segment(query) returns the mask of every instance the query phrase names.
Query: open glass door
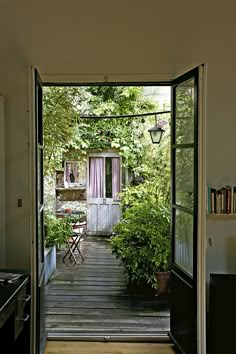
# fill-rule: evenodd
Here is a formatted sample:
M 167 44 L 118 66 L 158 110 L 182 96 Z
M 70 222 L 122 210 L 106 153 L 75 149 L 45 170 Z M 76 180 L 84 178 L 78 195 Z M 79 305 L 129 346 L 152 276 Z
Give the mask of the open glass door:
M 44 209 L 43 194 L 43 125 L 42 102 L 43 92 L 40 78 L 36 70 L 34 70 L 35 94 L 35 147 L 36 179 L 35 183 L 36 187 L 35 190 L 36 212 L 36 253 L 37 257 L 36 274 L 37 279 L 36 302 L 36 354 L 43 354 L 46 339 L 45 326 L 44 301 L 45 287 L 44 251 L 44 219 L 43 215 Z
M 172 140 L 171 144 L 172 172 L 172 246 L 171 273 L 171 330 L 170 335 L 176 345 L 181 353 L 193 354 L 197 353 L 197 278 L 198 212 L 198 91 L 199 69 L 197 68 L 176 79 L 172 83 Z

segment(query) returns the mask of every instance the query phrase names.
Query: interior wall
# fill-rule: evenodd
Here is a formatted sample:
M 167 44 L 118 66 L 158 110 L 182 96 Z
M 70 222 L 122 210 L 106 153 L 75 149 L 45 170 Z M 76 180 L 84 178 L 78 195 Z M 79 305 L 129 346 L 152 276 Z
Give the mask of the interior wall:
M 29 140 L 28 119 L 28 72 L 30 64 L 36 67 L 45 81 L 69 82 L 114 81 L 158 81 L 170 79 L 204 62 L 208 64 L 207 115 L 207 183 L 211 185 L 219 185 L 227 183 L 236 183 L 236 141 L 234 136 L 236 129 L 235 109 L 236 95 L 234 85 L 236 77 L 235 64 L 236 60 L 235 37 L 236 26 L 235 21 L 236 5 L 234 1 L 221 2 L 215 1 L 213 8 L 211 3 L 202 0 L 192 3 L 186 0 L 177 2 L 150 0 L 120 1 L 115 3 L 107 0 L 102 0 L 97 4 L 90 0 L 86 1 L 72 0 L 67 3 L 61 0 L 45 1 L 1 1 L 0 22 L 0 50 L 1 54 L 0 79 L 0 93 L 5 99 L 6 205 L 6 257 L 8 267 L 29 267 L 30 261 L 29 194 L 29 161 L 28 144 Z M 234 260 L 236 252 L 234 238 L 235 221 L 208 222 L 207 235 L 212 237 L 212 246 L 207 248 L 208 273 L 218 271 L 236 271 Z M 22 198 L 23 202 L 22 208 L 17 207 L 17 198 Z
M 236 73 L 233 67 L 233 62 L 235 59 L 235 46 L 232 47 L 229 33 L 229 39 L 225 33 L 225 42 L 222 48 L 218 46 L 218 50 L 219 64 L 214 71 L 209 70 L 208 85 L 208 108 L 207 131 L 207 185 L 211 186 L 215 188 L 220 188 L 226 185 L 236 185 L 236 155 L 234 152 L 236 148 L 236 141 L 234 135 L 236 127 L 236 119 L 234 109 L 236 98 L 236 94 L 233 88 L 233 83 L 236 78 Z M 228 217 L 223 217 L 214 218 L 208 217 L 206 234 L 207 240 L 207 281 L 209 286 L 211 273 L 236 273 L 236 218 Z M 209 309 L 209 287 L 207 287 L 207 301 Z
M 0 223 L 0 236 L 1 234 L 0 241 L 0 268 L 4 268 L 5 266 L 5 142 L 4 115 L 4 97 L 0 97 L 0 216 L 1 214 Z
M 5 230 L 5 245 L 6 249 L 5 256 L 6 260 L 5 264 L 7 268 L 30 270 L 30 250 L 29 219 L 29 133 L 28 92 L 28 65 L 22 66 L 22 63 L 17 63 L 17 57 L 15 61 L 11 60 L 10 68 L 5 70 L 4 74 L 0 78 L 1 85 L 0 92 L 4 97 L 5 135 Z M 22 207 L 18 207 L 18 202 L 19 198 L 22 202 Z M 3 238 L 1 234 L 0 240 Z

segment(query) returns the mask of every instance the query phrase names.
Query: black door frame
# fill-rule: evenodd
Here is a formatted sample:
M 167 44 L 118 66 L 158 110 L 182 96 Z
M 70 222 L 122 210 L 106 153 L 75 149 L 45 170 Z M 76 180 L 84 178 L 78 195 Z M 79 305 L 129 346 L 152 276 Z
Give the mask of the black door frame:
M 198 84 L 199 70 L 200 69 L 196 68 L 174 80 L 172 84 L 172 121 L 171 144 L 172 197 L 171 204 L 172 226 L 171 236 L 172 242 L 171 277 L 171 329 L 170 336 L 178 348 L 181 353 L 185 353 L 197 354 L 197 285 L 198 263 L 198 166 L 198 111 L 199 105 L 198 98 L 199 88 Z M 194 81 L 194 105 L 193 110 L 194 114 L 193 129 L 193 143 L 178 143 L 176 133 L 176 106 L 177 102 L 176 95 L 176 91 L 179 85 L 193 79 Z M 192 275 L 190 275 L 179 266 L 175 261 L 175 235 L 176 215 L 177 211 L 193 216 L 193 266 Z M 193 152 L 193 177 L 194 181 L 193 190 L 194 199 L 192 208 L 179 205 L 176 201 L 176 151 L 186 150 L 191 148 Z M 186 310 L 181 312 L 181 308 Z
M 164 81 L 139 81 L 135 82 L 131 81 L 102 82 L 72 82 L 59 82 L 49 81 L 51 82 L 43 81 L 42 84 L 44 86 L 168 86 L 172 87 L 171 86 L 174 80 L 168 80 Z M 205 330 L 205 323 L 203 326 L 204 329 L 200 330 L 199 325 L 197 329 L 198 331 L 198 335 L 200 334 L 201 340 L 206 335 Z M 201 263 L 204 263 L 204 264 L 201 268 L 205 269 L 205 262 L 203 262 L 204 260 L 202 256 L 198 254 L 198 256 L 201 260 Z M 202 307 L 205 313 L 205 302 L 204 300 L 200 302 L 204 304 L 203 305 Z M 200 316 L 204 317 L 203 315 L 203 311 L 201 311 L 201 315 Z M 205 286 L 206 284 L 204 282 L 204 294 L 205 292 Z M 204 154 L 205 153 L 205 149 L 202 153 Z M 201 247 L 202 252 L 204 247 Z M 34 255 L 35 253 L 35 249 L 33 253 Z M 198 304 L 199 306 L 199 302 L 198 300 Z M 200 325 L 202 326 L 202 322 Z M 203 295 L 202 300 L 204 297 Z M 199 315 L 196 316 L 199 317 Z M 204 342 L 203 345 L 204 347 Z

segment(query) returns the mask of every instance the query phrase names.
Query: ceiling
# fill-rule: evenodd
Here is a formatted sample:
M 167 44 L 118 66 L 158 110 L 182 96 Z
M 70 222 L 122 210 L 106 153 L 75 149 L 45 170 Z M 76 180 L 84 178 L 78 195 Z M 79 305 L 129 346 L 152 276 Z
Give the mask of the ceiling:
M 206 4 L 204 0 L 193 2 L 182 0 L 179 7 L 179 2 L 154 0 L 121 0 L 117 1 L 109 0 L 39 0 L 0 0 L 0 44 L 1 62 L 5 61 L 10 65 L 34 65 L 45 78 L 59 75 L 69 78 L 75 76 L 99 77 L 111 76 L 114 82 L 116 77 L 129 74 L 130 77 L 139 75 L 139 78 L 156 75 L 164 78 L 168 76 L 173 77 L 182 72 L 195 62 L 199 64 L 197 49 L 199 45 L 208 48 L 210 40 L 214 40 L 214 27 L 219 26 L 222 16 L 222 9 L 214 5 L 215 16 L 212 16 L 211 6 Z M 189 46 L 192 47 L 190 52 L 193 59 L 190 65 L 184 62 L 184 53 L 189 52 Z M 209 38 L 202 36 L 202 44 L 199 38 L 199 31 L 203 34 L 207 26 L 209 33 L 209 20 L 211 24 Z M 204 13 L 199 5 L 204 3 Z M 230 16 L 230 8 L 226 14 Z M 191 44 L 194 40 L 196 48 Z M 199 27 L 199 17 L 202 21 Z

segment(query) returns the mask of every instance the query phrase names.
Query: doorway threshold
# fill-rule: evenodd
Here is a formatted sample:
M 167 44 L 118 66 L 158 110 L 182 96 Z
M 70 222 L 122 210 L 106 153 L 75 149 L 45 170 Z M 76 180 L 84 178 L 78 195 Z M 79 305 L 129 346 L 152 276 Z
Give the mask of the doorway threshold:
M 66 332 L 48 332 L 47 340 L 70 341 L 78 341 L 111 342 L 133 342 L 137 343 L 140 342 L 167 343 L 171 343 L 170 336 L 169 338 L 168 332 L 164 332 L 156 333 L 152 335 L 144 335 L 130 334 L 126 335 L 122 334 L 114 334 L 108 335 L 92 333 L 90 334 L 85 334 L 77 332 L 72 333 Z

